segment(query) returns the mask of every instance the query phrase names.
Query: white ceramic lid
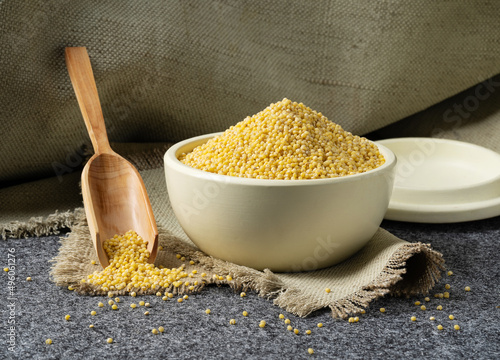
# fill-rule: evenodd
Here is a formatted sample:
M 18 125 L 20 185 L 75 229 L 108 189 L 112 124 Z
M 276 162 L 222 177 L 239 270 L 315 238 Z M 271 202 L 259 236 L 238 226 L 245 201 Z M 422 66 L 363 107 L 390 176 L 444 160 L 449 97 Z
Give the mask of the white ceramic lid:
M 391 220 L 428 223 L 450 223 L 477 220 L 500 215 L 500 154 L 477 145 L 453 140 L 426 138 L 396 138 L 376 142 L 387 147 L 395 153 L 398 159 L 395 183 L 390 203 L 385 218 Z

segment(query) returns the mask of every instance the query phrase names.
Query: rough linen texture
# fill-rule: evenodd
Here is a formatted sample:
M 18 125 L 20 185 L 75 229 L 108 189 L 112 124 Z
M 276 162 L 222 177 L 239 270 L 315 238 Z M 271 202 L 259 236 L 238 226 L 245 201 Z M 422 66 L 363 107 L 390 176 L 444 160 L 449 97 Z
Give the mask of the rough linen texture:
M 500 72 L 498 57 L 500 52 L 498 19 L 500 1 L 433 1 L 427 0 L 363 1 L 337 0 L 304 1 L 154 0 L 149 1 L 121 0 L 104 1 L 88 0 L 73 1 L 65 0 L 30 1 L 5 0 L 0 3 L 0 85 L 0 119 L 2 123 L 0 149 L 0 186 L 42 177 L 53 176 L 57 163 L 71 167 L 71 157 L 88 139 L 64 63 L 63 51 L 65 46 L 86 46 L 90 54 L 110 139 L 117 142 L 173 142 L 195 135 L 223 130 L 247 116 L 284 97 L 303 102 L 355 134 L 363 134 L 380 128 L 424 109 Z M 23 146 L 22 152 L 10 144 Z
M 408 296 L 412 295 L 427 294 L 441 276 L 440 271 L 444 269 L 444 261 L 441 254 L 431 249 L 429 245 L 418 243 L 408 243 L 381 229 L 375 235 L 362 250 L 349 259 L 338 265 L 321 270 L 302 273 L 273 273 L 269 270 L 259 271 L 211 257 L 198 250 L 186 236 L 176 236 L 162 227 L 163 219 L 156 219 L 159 223 L 159 243 L 165 248 L 158 254 L 155 264 L 171 268 L 181 266 L 182 262 L 174 254 L 180 254 L 188 260 L 194 260 L 194 265 L 185 262 L 187 272 L 197 268 L 197 273 L 192 280 L 201 283 L 189 291 L 185 285 L 177 288 L 171 286 L 165 289 L 133 290 L 140 294 L 155 294 L 158 290 L 181 294 L 198 292 L 207 284 L 227 284 L 235 289 L 244 291 L 253 290 L 263 297 L 274 299 L 274 303 L 289 312 L 301 317 L 323 308 L 330 308 L 333 317 L 345 318 L 350 314 L 358 313 L 367 307 L 370 302 L 387 294 Z M 74 215 L 76 220 L 68 237 L 61 238 L 62 244 L 58 254 L 52 261 L 51 277 L 58 286 L 72 285 L 78 293 L 90 295 L 105 295 L 109 293 L 81 281 L 88 275 L 101 269 L 98 265 L 92 265 L 91 260 L 98 262 L 88 228 L 83 209 L 76 209 Z M 162 209 L 168 213 L 172 212 L 166 201 Z M 126 294 L 125 290 L 110 292 L 115 295 Z M 223 280 L 212 278 L 215 274 L 223 276 Z M 324 288 L 330 288 L 332 293 L 326 294 Z M 231 281 L 225 280 L 228 275 L 232 277 Z M 202 271 L 206 273 L 207 277 L 201 277 Z
M 63 287 L 57 287 L 49 280 L 50 260 L 58 253 L 60 242 L 57 236 L 16 240 L 0 241 L 0 252 L 4 254 L 14 246 L 17 260 L 17 303 L 21 310 L 16 319 L 17 345 L 14 353 L 9 351 L 6 344 L 0 348 L 0 359 L 153 359 L 161 358 L 191 359 L 249 359 L 253 360 L 300 359 L 337 359 L 341 360 L 388 359 L 476 359 L 495 360 L 500 358 L 500 301 L 498 293 L 500 274 L 499 260 L 500 248 L 500 217 L 457 224 L 424 224 L 384 221 L 382 226 L 398 237 L 412 242 L 423 241 L 431 243 L 433 248 L 445 254 L 447 267 L 454 272 L 452 276 L 446 276 L 432 290 L 429 303 L 424 301 L 424 296 L 401 298 L 387 296 L 371 303 L 365 314 L 359 315 L 360 321 L 354 324 L 329 317 L 329 309 L 318 311 L 304 318 L 296 317 L 249 291 L 244 299 L 227 286 L 207 286 L 198 294 L 190 295 L 188 300 L 180 304 L 174 298 L 167 301 L 153 295 L 138 297 L 120 296 L 119 310 L 114 311 L 107 305 L 108 296 L 82 296 Z M 130 304 L 142 300 L 150 302 L 150 316 L 143 315 L 144 308 L 131 309 Z M 290 319 L 293 327 L 300 330 L 299 336 L 287 331 L 285 321 L 277 316 L 281 313 Z M 153 335 L 150 329 L 165 326 L 165 334 Z M 450 291 L 450 299 L 435 298 L 434 294 Z M 426 312 L 413 304 L 419 300 L 427 306 Z M 258 327 L 260 320 L 267 320 L 264 330 Z M 316 352 L 311 357 L 306 351 L 311 347 Z M 49 347 L 44 343 L 50 337 L 54 342 Z M 114 344 L 106 344 L 107 337 L 114 338 Z M 228 325 L 231 318 L 236 319 L 236 326 Z M 65 314 L 71 314 L 71 321 L 64 321 Z M 6 324 L 9 314 L 5 312 L 2 319 Z M 105 308 L 98 308 L 97 302 L 104 302 Z M 90 316 L 90 310 L 97 310 L 97 316 Z M 443 331 L 436 330 L 439 323 L 445 327 Z M 460 331 L 452 329 L 455 324 L 460 324 Z M 303 334 L 306 329 L 311 329 L 312 335 Z M 463 291 L 465 286 L 473 288 L 470 292 Z M 410 316 L 417 316 L 417 321 L 411 322 Z M 448 319 L 449 314 L 456 316 L 454 321 Z M 23 281 L 29 275 L 34 281 Z M 451 285 L 451 290 L 444 289 L 447 283 Z M 439 305 L 443 306 L 442 312 L 435 309 Z M 210 316 L 204 312 L 207 308 L 211 309 Z M 378 310 L 382 307 L 386 309 L 384 314 Z M 243 311 L 249 312 L 247 317 L 242 316 Z M 321 328 L 316 327 L 319 322 L 325 325 Z M 87 328 L 91 323 L 96 326 L 92 329 Z M 437 321 L 428 320 L 433 315 Z M 7 295 L 0 295 L 2 301 Z
M 496 75 L 458 94 L 419 113 L 413 115 L 379 130 L 366 135 L 369 138 L 374 140 L 398 137 L 429 137 L 450 139 L 469 142 L 486 147 L 500 153 L 500 76 Z
M 444 261 L 441 255 L 431 249 L 429 245 L 418 243 L 410 244 L 380 229 L 363 249 L 354 256 L 338 265 L 325 269 L 316 271 L 290 274 L 275 274 L 268 270 L 263 272 L 210 257 L 197 249 L 180 227 L 171 208 L 165 183 L 163 166 L 146 170 L 143 166 L 160 163 L 163 152 L 152 150 L 141 155 L 128 156 L 139 168 L 147 190 L 159 229 L 159 240 L 164 249 L 157 258 L 156 264 L 168 267 L 177 267 L 182 265 L 173 255 L 178 253 L 195 262 L 199 272 L 204 271 L 209 277 L 205 279 L 198 276 L 195 280 L 228 284 L 237 289 L 254 290 L 264 297 L 273 298 L 275 304 L 298 316 L 306 316 L 316 310 L 327 307 L 331 309 L 332 317 L 343 317 L 366 308 L 371 301 L 388 293 L 396 295 L 412 295 L 426 293 L 432 288 L 440 276 Z M 82 294 L 105 294 L 92 287 L 79 281 L 98 269 L 90 264 L 90 260 L 97 260 L 83 210 L 75 209 L 71 233 L 67 238 L 63 238 L 60 252 L 54 259 L 54 264 L 51 274 L 56 284 L 63 286 L 72 285 Z M 224 276 L 230 275 L 234 281 L 215 281 L 211 278 L 213 274 Z M 183 293 L 188 290 L 184 286 L 167 289 L 175 293 Z M 200 284 L 193 291 L 199 291 L 204 286 Z M 157 289 L 149 289 L 146 293 L 156 293 Z M 326 294 L 324 288 L 330 288 L 332 293 Z M 149 161 L 144 161 L 141 157 L 147 157 Z M 188 264 L 187 269 L 192 270 Z

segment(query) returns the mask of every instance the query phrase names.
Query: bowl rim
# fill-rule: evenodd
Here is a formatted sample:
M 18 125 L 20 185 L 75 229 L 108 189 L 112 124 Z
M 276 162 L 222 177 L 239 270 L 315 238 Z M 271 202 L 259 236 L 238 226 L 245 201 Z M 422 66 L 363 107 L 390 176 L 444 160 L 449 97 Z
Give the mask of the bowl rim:
M 209 139 L 222 134 L 224 132 L 218 132 L 192 137 L 173 144 L 165 153 L 164 158 L 165 171 L 167 172 L 169 168 L 189 176 L 203 179 L 234 184 L 257 186 L 293 186 L 316 185 L 323 185 L 348 181 L 357 181 L 384 173 L 391 168 L 395 167 L 397 160 L 396 156 L 389 148 L 368 139 L 368 141 L 378 147 L 385 159 L 385 163 L 375 169 L 362 173 L 333 178 L 319 179 L 286 180 L 282 179 L 263 179 L 247 178 L 224 175 L 209 172 L 191 167 L 179 161 L 176 155 L 179 149 L 191 143 Z

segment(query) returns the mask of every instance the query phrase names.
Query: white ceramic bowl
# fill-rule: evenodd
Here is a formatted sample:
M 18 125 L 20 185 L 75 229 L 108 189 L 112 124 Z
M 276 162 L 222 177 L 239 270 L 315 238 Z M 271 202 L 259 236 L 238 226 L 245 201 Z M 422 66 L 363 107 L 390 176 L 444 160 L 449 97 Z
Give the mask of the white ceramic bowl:
M 208 134 L 180 142 L 171 147 L 164 156 L 166 180 L 171 204 L 178 221 L 191 240 L 204 252 L 217 258 L 261 270 L 267 268 L 276 271 L 300 271 L 318 269 L 339 263 L 361 249 L 375 233 L 383 218 L 388 206 L 393 187 L 396 156 L 384 146 L 378 146 L 386 161 L 382 166 L 365 173 L 329 179 L 289 180 L 268 180 L 233 177 L 215 174 L 192 168 L 180 162 L 177 157 L 204 143 L 218 134 Z

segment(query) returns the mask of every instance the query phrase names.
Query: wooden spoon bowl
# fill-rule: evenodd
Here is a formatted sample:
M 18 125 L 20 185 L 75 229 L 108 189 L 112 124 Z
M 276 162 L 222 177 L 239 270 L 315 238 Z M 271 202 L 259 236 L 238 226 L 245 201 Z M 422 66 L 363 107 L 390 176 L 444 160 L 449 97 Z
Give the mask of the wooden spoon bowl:
M 82 173 L 82 194 L 89 228 L 100 263 L 105 269 L 109 264 L 109 259 L 103 248 L 103 242 L 117 234 L 121 235 L 130 230 L 137 232 L 148 244 L 147 248 L 150 253 L 149 262 L 153 263 L 156 257 L 158 244 L 158 233 L 150 202 L 142 179 L 136 168 L 129 162 L 111 149 L 108 140 L 101 108 L 88 54 L 84 47 L 70 47 L 65 49 L 65 57 L 68 70 L 82 114 L 94 148 L 95 153 L 85 166 Z

